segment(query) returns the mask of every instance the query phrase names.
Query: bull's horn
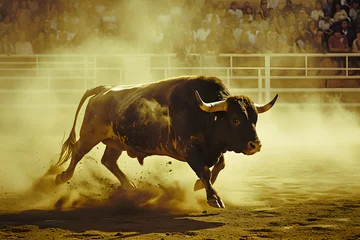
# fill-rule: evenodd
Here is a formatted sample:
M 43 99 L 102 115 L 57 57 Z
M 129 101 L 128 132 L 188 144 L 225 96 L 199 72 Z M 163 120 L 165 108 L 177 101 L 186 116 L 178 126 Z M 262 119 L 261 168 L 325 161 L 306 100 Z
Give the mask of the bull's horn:
M 206 112 L 214 112 L 223 111 L 227 111 L 228 105 L 226 101 L 227 100 L 217 101 L 218 102 L 205 103 L 200 96 L 201 95 L 197 92 L 199 91 L 195 91 L 195 95 L 201 109 Z
M 277 101 L 278 95 L 277 93 L 276 95 L 273 100 L 272 100 L 268 103 L 264 105 L 260 105 L 255 103 L 256 108 L 258 113 L 263 113 L 267 111 L 272 108 L 272 107 L 275 103 Z

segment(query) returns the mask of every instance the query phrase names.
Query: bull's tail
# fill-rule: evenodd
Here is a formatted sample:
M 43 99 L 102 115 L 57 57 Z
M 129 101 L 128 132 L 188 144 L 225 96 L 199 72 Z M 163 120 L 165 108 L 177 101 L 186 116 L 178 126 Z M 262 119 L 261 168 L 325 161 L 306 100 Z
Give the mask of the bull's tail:
M 99 94 L 99 93 L 104 90 L 108 88 L 105 88 L 107 87 L 102 85 L 97 87 L 87 90 L 84 94 L 79 103 L 78 107 L 76 111 L 75 117 L 71 131 L 69 136 L 65 142 L 62 145 L 61 151 L 58 162 L 56 163 L 55 167 L 58 167 L 65 163 L 66 161 L 70 159 L 74 152 L 75 145 L 76 141 L 76 135 L 75 128 L 78 115 L 81 108 L 84 103 L 88 97 Z

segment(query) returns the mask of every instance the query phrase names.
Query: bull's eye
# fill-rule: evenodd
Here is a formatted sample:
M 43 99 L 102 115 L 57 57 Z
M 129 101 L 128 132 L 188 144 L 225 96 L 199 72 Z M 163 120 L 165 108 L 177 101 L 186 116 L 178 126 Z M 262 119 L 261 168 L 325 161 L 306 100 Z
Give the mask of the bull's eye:
M 240 121 L 238 119 L 234 118 L 233 119 L 234 122 L 237 126 L 240 125 Z

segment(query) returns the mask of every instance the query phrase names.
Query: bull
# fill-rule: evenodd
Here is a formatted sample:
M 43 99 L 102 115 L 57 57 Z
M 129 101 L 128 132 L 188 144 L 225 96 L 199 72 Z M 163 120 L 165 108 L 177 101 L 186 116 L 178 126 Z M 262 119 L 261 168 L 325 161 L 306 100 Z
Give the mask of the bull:
M 227 88 L 220 79 L 212 76 L 182 76 L 126 88 L 115 86 L 100 86 L 87 90 L 81 99 L 77 109 L 71 132 L 62 146 L 59 159 L 55 166 L 59 167 L 71 158 L 70 164 L 67 169 L 56 176 L 55 183 L 60 184 L 70 180 L 79 161 L 94 147 L 101 142 L 107 146 L 100 162 L 120 181 L 121 187 L 132 188 L 137 188 L 118 166 L 117 161 L 123 151 L 143 165 L 145 157 L 154 155 L 167 156 L 174 159 L 188 163 L 198 178 L 194 186 L 195 191 L 205 188 L 207 201 L 210 206 L 218 208 L 225 208 L 224 203 L 213 186 L 220 172 L 225 166 L 224 152 L 231 151 L 248 155 L 252 155 L 260 151 L 262 145 L 256 131 L 256 125 L 258 118 L 258 114 L 268 111 L 276 102 L 278 95 L 271 101 L 264 105 L 255 104 L 248 96 L 232 96 Z M 89 98 L 80 132 L 80 138 L 76 140 L 75 126 L 79 112 L 85 101 Z

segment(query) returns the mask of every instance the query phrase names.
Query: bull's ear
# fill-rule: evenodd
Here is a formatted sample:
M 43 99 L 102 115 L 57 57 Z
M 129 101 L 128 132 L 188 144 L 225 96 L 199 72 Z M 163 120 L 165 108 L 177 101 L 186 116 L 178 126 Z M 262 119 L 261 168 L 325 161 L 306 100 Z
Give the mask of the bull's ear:
M 263 113 L 267 111 L 272 108 L 276 101 L 277 101 L 278 95 L 277 93 L 276 95 L 273 100 L 272 100 L 268 103 L 264 105 L 260 105 L 255 103 L 255 108 L 256 106 L 257 112 L 260 113 L 258 114 Z
M 195 96 L 199 105 L 199 106 L 203 111 L 208 112 L 214 112 L 223 111 L 227 111 L 228 105 L 228 103 L 224 100 L 215 102 L 205 103 L 202 99 L 198 91 L 196 89 L 195 94 Z

